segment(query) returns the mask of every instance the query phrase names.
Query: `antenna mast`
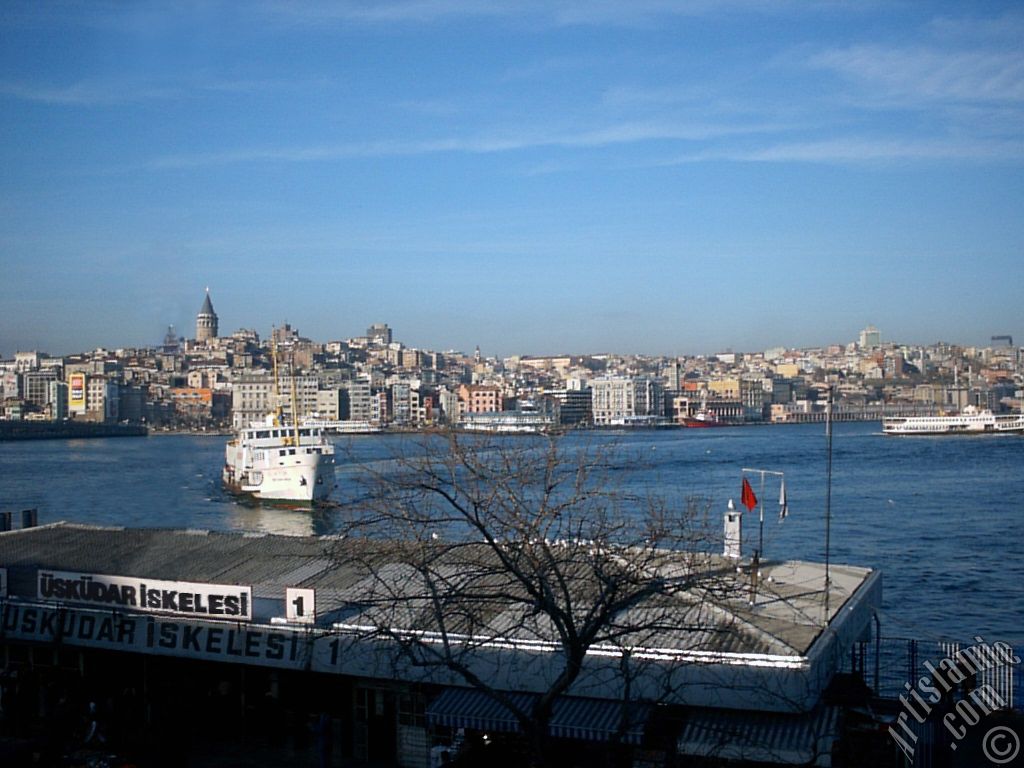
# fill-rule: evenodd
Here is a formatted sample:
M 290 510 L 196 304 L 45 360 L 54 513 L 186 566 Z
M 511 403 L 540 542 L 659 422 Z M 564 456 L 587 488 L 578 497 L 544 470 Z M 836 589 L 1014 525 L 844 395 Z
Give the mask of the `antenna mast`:
M 271 347 L 272 355 L 274 386 L 275 414 L 275 426 L 281 425 L 282 420 L 282 410 L 280 397 L 276 339 L 276 329 L 272 327 Z

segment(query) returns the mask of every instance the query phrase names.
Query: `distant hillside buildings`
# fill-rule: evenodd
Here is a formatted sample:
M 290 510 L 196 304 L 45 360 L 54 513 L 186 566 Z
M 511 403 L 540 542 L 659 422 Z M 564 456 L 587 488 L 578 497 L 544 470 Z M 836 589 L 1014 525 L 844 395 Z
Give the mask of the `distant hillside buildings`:
M 997 411 L 1019 407 L 1024 380 L 1020 347 L 968 348 L 942 343 L 918 346 L 883 343 L 877 327 L 863 328 L 857 342 L 817 349 L 775 348 L 764 352 L 675 357 L 600 354 L 487 358 L 477 349 L 470 354 L 409 348 L 400 342 L 386 323 L 371 324 L 362 336 L 324 342 L 307 339 L 287 322 L 273 329 L 269 342 L 247 328 L 222 337 L 209 291 L 196 317 L 196 339 L 178 339 L 172 328 L 159 346 L 141 349 L 98 350 L 57 359 L 36 351 L 18 351 L 11 360 L 0 360 L 0 419 L 118 421 L 191 429 L 239 427 L 280 408 L 285 416 L 408 429 L 441 424 L 467 424 L 474 428 L 543 425 L 611 427 L 688 425 L 703 419 L 725 424 L 823 420 L 825 391 L 837 392 L 837 419 L 877 419 L 887 412 L 931 413 L 972 404 Z M 279 375 L 275 383 L 271 346 L 277 351 Z

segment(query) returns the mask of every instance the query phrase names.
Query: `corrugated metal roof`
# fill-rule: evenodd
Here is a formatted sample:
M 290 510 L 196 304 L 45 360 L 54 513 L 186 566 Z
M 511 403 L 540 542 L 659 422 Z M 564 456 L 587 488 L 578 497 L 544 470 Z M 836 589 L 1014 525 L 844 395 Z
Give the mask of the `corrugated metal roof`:
M 0 565 L 9 568 L 12 588 L 34 595 L 34 568 L 43 568 L 157 579 L 252 586 L 256 596 L 283 599 L 284 586 L 302 586 L 317 590 L 317 615 L 323 621 L 372 622 L 387 618 L 389 628 L 438 631 L 440 619 L 430 601 L 442 606 L 446 631 L 530 641 L 558 639 L 555 629 L 543 611 L 535 611 L 523 584 L 512 578 L 485 544 L 401 543 L 367 540 L 153 529 L 101 528 L 68 523 L 0 533 Z M 648 560 L 651 568 L 675 578 L 690 573 L 697 582 L 676 592 L 651 596 L 621 612 L 612 622 L 633 631 L 616 639 L 620 644 L 678 650 L 799 656 L 807 651 L 824 624 L 820 565 L 801 563 L 764 563 L 756 594 L 749 587 L 749 574 L 738 573 L 734 563 L 708 556 L 695 561 L 692 555 L 667 553 Z M 570 546 L 552 553 L 555 565 L 563 565 L 560 604 L 569 603 L 578 620 L 593 608 L 602 573 L 587 564 L 594 554 Z M 833 565 L 833 615 L 871 572 L 864 569 Z M 425 574 L 401 561 L 404 549 L 425 557 L 434 586 L 428 590 Z M 532 554 L 512 547 L 505 553 L 512 558 Z

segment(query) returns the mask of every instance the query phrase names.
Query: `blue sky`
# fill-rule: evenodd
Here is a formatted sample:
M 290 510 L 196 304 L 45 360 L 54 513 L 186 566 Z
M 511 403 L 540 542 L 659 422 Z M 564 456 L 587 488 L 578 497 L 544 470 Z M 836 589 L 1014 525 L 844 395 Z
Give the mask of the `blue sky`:
M 1018 3 L 602 0 L 428 0 L 322 3 L 21 3 L 7 1 L 0 11 L 0 356 L 35 347 L 57 354 L 92 348 L 157 344 L 169 323 L 190 336 L 207 285 L 225 332 L 287 322 L 320 341 L 358 335 L 372 322 L 387 322 L 408 345 L 503 355 L 610 351 L 678 355 L 847 342 L 872 323 L 891 341 L 986 344 L 993 333 L 1024 337 L 1024 11 Z

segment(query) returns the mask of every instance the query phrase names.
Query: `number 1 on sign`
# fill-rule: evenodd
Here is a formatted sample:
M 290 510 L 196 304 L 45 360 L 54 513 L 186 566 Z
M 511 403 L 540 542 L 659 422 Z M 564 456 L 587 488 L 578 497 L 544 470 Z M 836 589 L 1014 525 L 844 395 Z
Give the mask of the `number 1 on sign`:
M 286 618 L 289 622 L 309 624 L 315 623 L 315 591 L 311 589 L 297 588 L 286 588 Z

